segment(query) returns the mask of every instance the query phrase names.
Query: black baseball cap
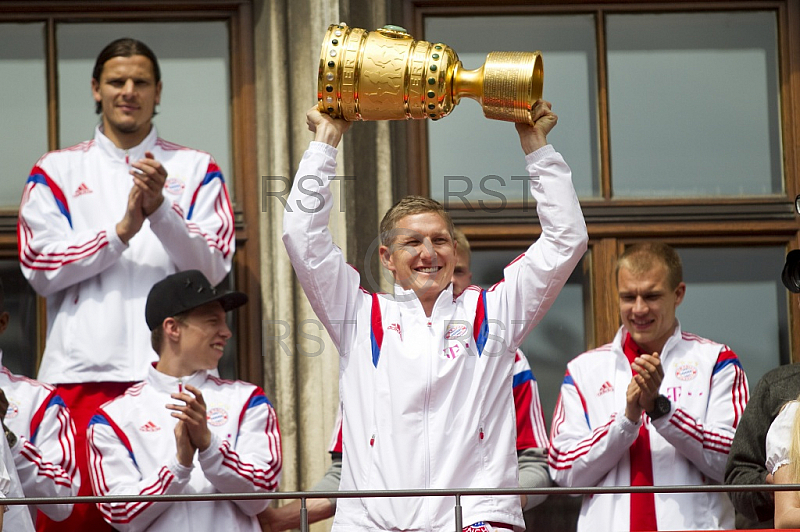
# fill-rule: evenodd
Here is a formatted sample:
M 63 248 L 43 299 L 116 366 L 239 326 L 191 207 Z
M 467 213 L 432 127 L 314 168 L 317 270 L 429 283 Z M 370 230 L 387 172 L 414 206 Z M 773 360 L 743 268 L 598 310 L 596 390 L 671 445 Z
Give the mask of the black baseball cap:
M 193 309 L 213 301 L 219 301 L 226 312 L 237 308 L 247 303 L 248 299 L 247 295 L 241 292 L 221 290 L 214 288 L 202 272 L 195 270 L 187 270 L 170 275 L 157 283 L 151 288 L 146 301 L 145 316 L 148 327 L 152 331 L 161 325 L 165 319 Z
M 784 267 L 781 275 L 781 279 L 785 287 L 790 291 L 794 293 L 800 293 L 800 250 L 796 249 L 791 251 L 787 254 Z

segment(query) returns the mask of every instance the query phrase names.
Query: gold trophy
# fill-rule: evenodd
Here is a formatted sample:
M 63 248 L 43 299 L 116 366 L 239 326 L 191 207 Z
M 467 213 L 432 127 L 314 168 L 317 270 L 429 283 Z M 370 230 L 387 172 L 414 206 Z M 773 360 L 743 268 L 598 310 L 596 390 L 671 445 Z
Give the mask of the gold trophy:
M 318 79 L 318 106 L 320 111 L 345 120 L 397 120 L 430 118 L 436 120 L 449 114 L 463 96 L 480 102 L 486 118 L 531 124 L 531 106 L 542 96 L 543 66 L 540 52 L 492 52 L 488 54 L 485 64 L 476 70 L 464 69 L 454 50 L 445 44 L 416 41 L 402 27 L 386 26 L 372 32 L 342 24 L 329 26 L 322 45 Z

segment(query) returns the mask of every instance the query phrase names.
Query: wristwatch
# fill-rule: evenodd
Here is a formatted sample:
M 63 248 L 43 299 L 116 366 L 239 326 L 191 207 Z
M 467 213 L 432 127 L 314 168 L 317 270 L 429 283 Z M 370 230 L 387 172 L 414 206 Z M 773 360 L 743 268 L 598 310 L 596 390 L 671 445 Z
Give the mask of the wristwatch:
M 665 415 L 670 413 L 671 409 L 671 402 L 666 396 L 662 395 L 658 395 L 654 401 L 654 408 L 650 411 L 646 412 L 651 420 L 655 420 L 664 416 Z
M 9 447 L 13 447 L 17 442 L 18 439 L 14 432 L 9 429 L 3 422 L 2 427 L 4 431 Z

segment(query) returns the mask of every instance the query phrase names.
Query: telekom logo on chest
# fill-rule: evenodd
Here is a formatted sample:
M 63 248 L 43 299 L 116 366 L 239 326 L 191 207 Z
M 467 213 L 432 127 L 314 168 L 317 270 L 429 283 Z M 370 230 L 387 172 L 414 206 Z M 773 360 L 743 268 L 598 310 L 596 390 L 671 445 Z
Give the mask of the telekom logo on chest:
M 682 394 L 682 386 L 677 386 L 675 387 L 666 387 L 666 391 L 665 395 L 673 402 L 678 402 Z
M 457 358 L 462 352 L 464 348 L 463 344 L 458 343 L 451 346 L 445 347 L 442 351 L 444 358 L 453 359 Z

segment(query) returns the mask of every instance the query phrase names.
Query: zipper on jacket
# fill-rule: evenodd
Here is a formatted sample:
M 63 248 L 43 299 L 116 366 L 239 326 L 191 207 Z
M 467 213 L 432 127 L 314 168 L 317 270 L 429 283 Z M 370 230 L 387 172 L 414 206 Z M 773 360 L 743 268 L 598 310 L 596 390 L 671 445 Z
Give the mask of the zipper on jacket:
M 424 403 L 423 429 L 424 447 L 424 488 L 431 488 L 431 446 L 429 424 L 430 400 L 434 366 L 434 361 L 437 354 L 438 346 L 435 336 L 435 330 L 433 327 L 433 316 L 436 308 L 428 319 L 427 324 L 429 333 L 428 338 L 428 347 L 426 355 L 426 383 Z M 429 498 L 424 498 L 424 511 L 430 520 L 432 513 Z

